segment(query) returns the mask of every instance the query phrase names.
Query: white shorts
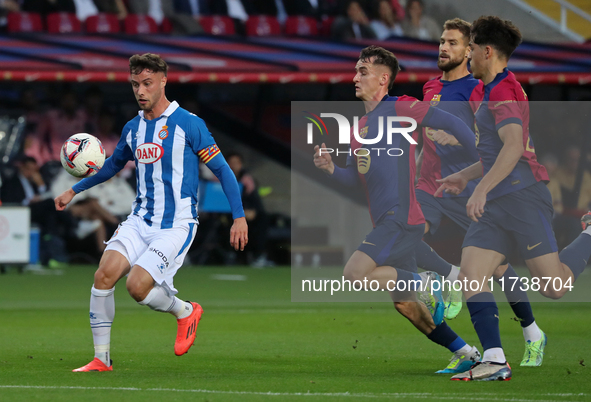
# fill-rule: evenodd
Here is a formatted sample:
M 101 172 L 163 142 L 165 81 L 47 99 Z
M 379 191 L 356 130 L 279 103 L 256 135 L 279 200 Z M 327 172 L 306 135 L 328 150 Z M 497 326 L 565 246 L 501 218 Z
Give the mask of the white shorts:
M 166 287 L 172 296 L 178 292 L 173 285 L 173 277 L 181 266 L 195 236 L 198 226 L 196 222 L 188 222 L 181 226 L 166 229 L 154 228 L 148 225 L 141 217 L 132 214 L 121 224 L 107 243 L 106 250 L 112 250 L 117 251 L 126 257 L 131 267 L 138 264 L 149 273 L 157 284 Z

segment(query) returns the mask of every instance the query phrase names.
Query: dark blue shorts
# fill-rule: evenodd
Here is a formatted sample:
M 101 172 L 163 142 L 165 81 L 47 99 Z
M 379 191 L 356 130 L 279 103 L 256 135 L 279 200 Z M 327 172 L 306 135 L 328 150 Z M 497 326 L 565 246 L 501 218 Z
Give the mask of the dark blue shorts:
M 486 203 L 483 216 L 476 222 L 472 222 L 464 239 L 463 247 L 473 246 L 496 251 L 506 256 L 510 255 L 513 249 L 517 248 L 522 257 L 526 260 L 558 251 L 557 245 L 552 227 L 553 209 L 551 196 L 544 182 L 539 182 L 531 186 L 500 197 Z
M 417 243 L 421 241 L 424 231 L 424 224 L 416 225 L 411 225 L 396 221 L 392 218 L 385 217 L 377 225 L 366 237 L 358 249 L 371 257 L 378 266 L 389 266 L 406 270 L 412 272 L 417 272 L 417 268 L 415 256 L 415 250 Z
M 444 216 L 448 217 L 465 231 L 467 231 L 472 221 L 467 215 L 466 208 L 468 197 L 435 197 L 422 190 L 416 190 L 417 201 L 420 203 L 425 219 L 430 225 L 429 233 L 434 234 L 437 230 Z

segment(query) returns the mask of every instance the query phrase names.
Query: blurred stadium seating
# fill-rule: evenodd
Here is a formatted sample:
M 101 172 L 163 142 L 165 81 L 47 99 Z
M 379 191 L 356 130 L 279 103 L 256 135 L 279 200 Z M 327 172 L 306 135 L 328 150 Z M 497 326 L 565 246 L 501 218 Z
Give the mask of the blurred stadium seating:
M 402 70 L 397 77 L 394 92 L 420 97 L 423 83 L 441 74 L 436 65 L 438 43 L 400 37 L 382 41 L 359 40 L 340 42 L 328 39 L 334 16 L 289 16 L 282 26 L 276 17 L 260 15 L 250 16 L 242 33 L 231 17 L 218 15 L 202 16 L 199 20 L 205 34 L 192 36 L 171 36 L 172 24 L 166 17 L 159 26 L 150 16 L 130 14 L 121 20 L 112 14 L 98 14 L 81 23 L 74 14 L 62 13 L 49 14 L 45 20 L 37 13 L 9 13 L 6 34 L 0 34 L 0 79 L 3 83 L 0 93 L 0 115 L 13 126 L 25 112 L 18 96 L 26 90 L 33 90 L 40 102 L 39 114 L 60 103 L 60 94 L 71 88 L 81 96 L 91 85 L 99 85 L 104 93 L 103 107 L 109 107 L 116 120 L 116 131 L 138 111 L 128 84 L 128 59 L 132 54 L 150 52 L 160 54 L 170 65 L 167 92 L 170 99 L 177 99 L 184 106 L 193 103 L 195 113 L 203 116 L 211 130 L 228 139 L 223 150 L 247 146 L 262 185 L 272 182 L 273 192 L 263 199 L 270 213 L 275 214 L 277 222 L 289 222 L 290 208 L 289 170 L 279 176 L 277 167 L 290 168 L 291 152 L 290 101 L 295 100 L 355 100 L 351 85 L 354 65 L 361 49 L 371 44 L 377 44 L 394 52 L 400 60 Z M 526 41 L 515 52 L 509 66 L 523 85 L 531 100 L 591 100 L 591 43 L 542 43 Z M 0 137 L 0 167 L 9 163 L 25 146 L 26 131 L 4 130 L 8 134 Z M 555 151 L 556 139 L 552 133 L 540 132 L 536 137 L 536 146 L 540 153 Z M 286 232 L 276 227 L 270 230 L 278 234 L 274 241 L 282 246 Z M 304 250 L 311 251 L 304 243 Z

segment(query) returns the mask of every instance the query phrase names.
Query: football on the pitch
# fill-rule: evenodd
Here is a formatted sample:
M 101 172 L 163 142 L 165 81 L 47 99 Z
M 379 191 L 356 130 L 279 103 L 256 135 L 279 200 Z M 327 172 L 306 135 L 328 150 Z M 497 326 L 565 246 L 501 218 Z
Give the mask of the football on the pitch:
M 97 173 L 103 166 L 105 159 L 105 152 L 100 140 L 91 134 L 83 133 L 79 133 L 73 135 L 65 141 L 62 147 L 60 155 L 61 164 L 67 172 L 76 177 L 82 178 L 91 176 Z

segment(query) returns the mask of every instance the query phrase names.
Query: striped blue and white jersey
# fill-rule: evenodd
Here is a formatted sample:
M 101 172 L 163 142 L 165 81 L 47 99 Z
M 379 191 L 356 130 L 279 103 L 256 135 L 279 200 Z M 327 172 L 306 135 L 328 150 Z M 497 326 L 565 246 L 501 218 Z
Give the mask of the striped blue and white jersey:
M 112 156 L 117 161 L 135 160 L 136 169 L 137 196 L 132 206 L 133 213 L 143 218 L 149 224 L 164 229 L 197 220 L 199 169 L 199 159 L 207 163 L 220 152 L 211 134 L 202 119 L 182 108 L 174 100 L 158 119 L 148 120 L 144 118 L 142 110 L 136 118 L 127 123 L 123 129 L 121 138 Z

